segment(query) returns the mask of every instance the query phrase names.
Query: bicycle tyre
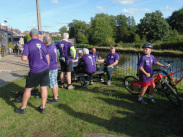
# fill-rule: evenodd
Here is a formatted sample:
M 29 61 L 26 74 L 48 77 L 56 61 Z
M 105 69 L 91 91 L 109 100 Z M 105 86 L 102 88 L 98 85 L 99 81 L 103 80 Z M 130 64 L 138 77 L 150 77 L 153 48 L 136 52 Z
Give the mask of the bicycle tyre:
M 169 99 L 171 103 L 177 106 L 181 106 L 181 101 L 178 95 L 174 89 L 173 90 L 172 86 L 165 82 L 165 83 L 162 84 L 162 87 L 163 91 L 168 99 Z
M 139 82 L 138 78 L 134 76 L 130 75 L 128 77 L 127 75 L 124 79 L 124 85 L 125 87 L 131 94 L 138 95 L 141 88 L 141 86 L 137 85 L 134 86 L 137 88 L 135 88 L 131 85 L 134 85 L 134 83 Z

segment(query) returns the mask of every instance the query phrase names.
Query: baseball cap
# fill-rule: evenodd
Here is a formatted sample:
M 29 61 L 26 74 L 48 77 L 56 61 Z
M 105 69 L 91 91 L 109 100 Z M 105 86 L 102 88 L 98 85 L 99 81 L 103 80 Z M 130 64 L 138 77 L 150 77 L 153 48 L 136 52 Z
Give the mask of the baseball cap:
M 38 35 L 38 30 L 36 28 L 32 28 L 34 29 L 31 29 L 30 34 L 31 35 Z
M 40 34 L 42 35 L 42 32 L 40 30 L 39 33 Z

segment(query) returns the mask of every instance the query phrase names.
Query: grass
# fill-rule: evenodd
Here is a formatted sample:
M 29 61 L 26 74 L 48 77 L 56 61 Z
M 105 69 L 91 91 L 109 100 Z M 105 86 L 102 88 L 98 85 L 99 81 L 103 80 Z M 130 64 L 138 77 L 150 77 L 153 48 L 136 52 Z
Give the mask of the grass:
M 74 90 L 59 89 L 59 95 L 60 99 L 58 104 L 46 104 L 46 114 L 41 114 L 37 111 L 35 109 L 40 105 L 41 99 L 36 99 L 32 95 L 27 107 L 27 113 L 23 115 L 14 113 L 14 109 L 21 106 L 21 103 L 17 103 L 13 102 L 14 97 L 19 90 L 23 90 L 26 78 L 24 77 L 13 82 L 5 86 L 0 88 L 0 130 L 0 137 L 11 136 L 15 137 L 20 136 L 29 136 L 31 137 L 36 136 L 53 137 L 57 136 L 64 137 L 80 137 L 84 136 L 86 131 L 93 132 L 107 133 L 119 135 L 152 137 L 172 136 L 173 137 L 182 136 L 183 132 L 182 130 L 183 124 L 183 107 L 177 108 L 168 101 L 165 96 L 158 92 L 153 96 L 158 104 L 152 105 L 143 105 L 137 103 L 137 97 L 130 94 L 123 86 L 123 79 L 120 77 L 115 77 L 111 86 L 96 82 L 98 78 L 94 77 L 94 85 L 90 85 L 86 88 L 81 87 L 80 83 L 74 82 L 76 89 Z M 49 99 L 52 99 L 52 94 L 49 88 Z M 148 97 L 145 94 L 145 99 Z

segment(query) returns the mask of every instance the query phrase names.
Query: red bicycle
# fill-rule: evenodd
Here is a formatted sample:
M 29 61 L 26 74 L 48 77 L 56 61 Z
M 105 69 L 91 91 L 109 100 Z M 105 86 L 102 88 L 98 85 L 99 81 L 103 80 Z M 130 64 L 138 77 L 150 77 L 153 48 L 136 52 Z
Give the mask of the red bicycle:
M 177 106 L 181 106 L 181 101 L 177 93 L 168 82 L 164 80 L 161 74 L 162 73 L 159 73 L 153 76 L 156 86 L 157 85 L 161 87 L 162 88 L 158 88 L 158 90 L 162 91 L 170 101 L 173 104 Z M 137 77 L 131 75 L 124 77 L 124 85 L 125 87 L 131 94 L 138 95 L 140 90 L 142 87 L 141 88 L 141 83 Z M 157 88 L 155 88 L 155 91 L 157 91 Z

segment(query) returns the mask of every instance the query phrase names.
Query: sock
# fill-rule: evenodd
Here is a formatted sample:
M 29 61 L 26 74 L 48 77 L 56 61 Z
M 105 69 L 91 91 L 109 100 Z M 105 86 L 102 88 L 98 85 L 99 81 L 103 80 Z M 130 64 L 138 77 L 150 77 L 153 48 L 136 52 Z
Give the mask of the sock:
M 138 101 L 139 101 L 143 99 L 143 97 L 138 97 Z
M 151 99 L 152 97 L 152 95 L 148 95 L 150 96 L 147 98 Z

